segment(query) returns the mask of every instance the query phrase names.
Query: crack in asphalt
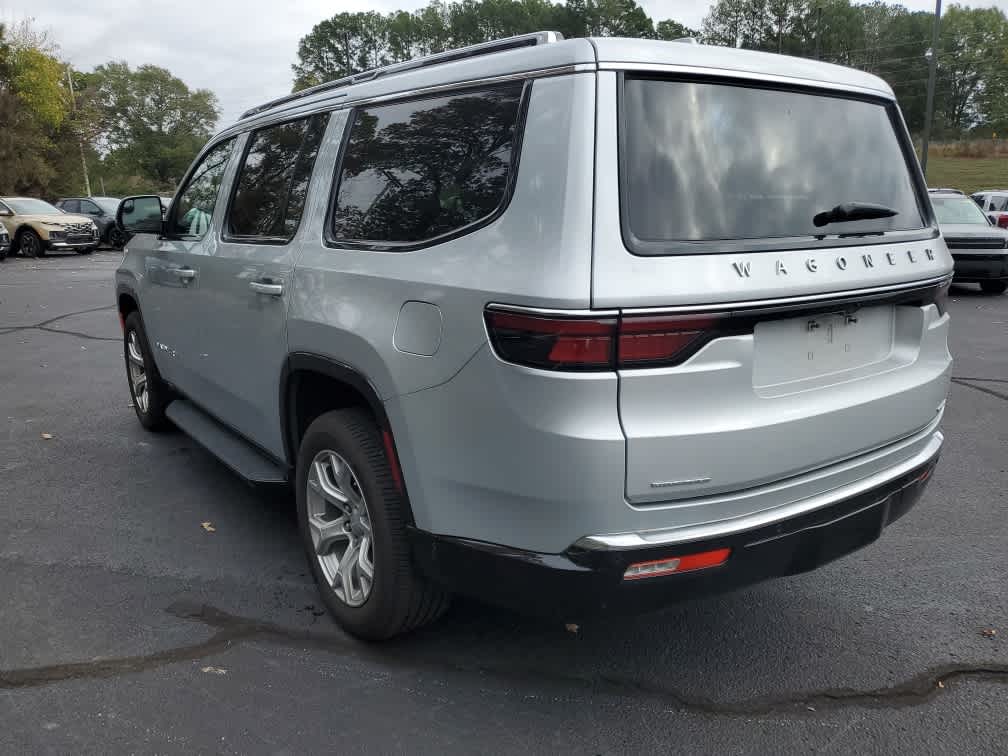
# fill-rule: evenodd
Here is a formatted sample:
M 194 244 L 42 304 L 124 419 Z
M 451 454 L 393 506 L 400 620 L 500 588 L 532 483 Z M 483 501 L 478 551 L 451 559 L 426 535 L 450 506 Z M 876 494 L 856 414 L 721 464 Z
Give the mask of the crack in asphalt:
M 422 660 L 410 649 L 408 640 L 388 642 L 380 647 L 362 645 L 347 637 L 296 629 L 260 620 L 238 616 L 204 604 L 180 602 L 165 608 L 168 613 L 179 618 L 198 621 L 216 630 L 208 640 L 149 654 L 0 671 L 0 690 L 31 688 L 67 681 L 101 679 L 150 670 L 178 662 L 193 661 L 224 652 L 234 646 L 248 642 L 261 642 L 303 650 L 312 649 L 350 656 L 360 656 L 385 666 L 430 667 L 477 677 L 483 687 L 488 675 L 503 683 L 520 684 L 534 682 L 574 686 L 580 694 L 644 698 L 661 705 L 708 714 L 746 716 L 812 713 L 851 707 L 900 708 L 926 704 L 954 682 L 967 680 L 1008 684 L 1008 663 L 947 664 L 934 666 L 906 680 L 890 686 L 865 690 L 838 688 L 761 697 L 735 702 L 721 702 L 660 686 L 611 676 L 544 675 L 537 671 L 485 666 L 467 667 L 437 660 Z
M 119 342 L 120 338 L 96 336 L 75 331 L 62 330 L 48 327 L 52 324 L 64 319 L 80 315 L 107 310 L 116 309 L 116 304 L 86 309 L 54 317 L 35 324 L 29 325 L 0 328 L 0 336 L 30 330 L 39 330 L 47 332 L 74 336 L 79 338 L 100 341 L 106 341 Z
M 951 381 L 959 385 L 965 386 L 1005 401 L 1008 401 L 1008 393 L 1006 393 L 983 386 L 976 385 L 967 381 L 987 381 L 1002 382 L 1001 379 L 961 378 L 952 377 Z

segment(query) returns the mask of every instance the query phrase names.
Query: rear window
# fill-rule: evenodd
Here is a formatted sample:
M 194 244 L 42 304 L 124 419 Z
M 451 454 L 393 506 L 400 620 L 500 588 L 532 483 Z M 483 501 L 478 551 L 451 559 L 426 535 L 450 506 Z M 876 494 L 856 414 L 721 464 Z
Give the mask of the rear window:
M 915 186 L 889 110 L 884 103 L 805 92 L 764 89 L 726 83 L 626 77 L 623 85 L 621 123 L 621 173 L 623 234 L 631 250 L 640 254 L 733 251 L 790 246 L 836 244 L 840 235 L 919 231 L 925 227 Z M 814 225 L 813 216 L 850 201 L 883 205 L 896 211 L 892 217 Z
M 931 199 L 939 224 L 972 224 L 984 226 L 990 225 L 986 216 L 972 200 L 965 197 L 932 195 Z

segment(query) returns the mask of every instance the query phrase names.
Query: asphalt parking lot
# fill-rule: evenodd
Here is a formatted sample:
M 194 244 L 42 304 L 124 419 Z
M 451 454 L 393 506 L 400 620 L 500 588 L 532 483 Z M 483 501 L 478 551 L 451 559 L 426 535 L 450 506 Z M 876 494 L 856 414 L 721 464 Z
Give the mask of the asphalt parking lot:
M 9 260 L 0 267 L 0 565 L 0 753 L 197 752 L 254 753 L 765 753 L 769 752 L 1004 753 L 1008 698 L 1008 296 L 986 297 L 972 287 L 953 288 L 952 350 L 957 362 L 945 423 L 947 445 L 935 479 L 921 503 L 871 547 L 815 572 L 723 596 L 687 602 L 654 615 L 582 625 L 575 634 L 564 627 L 460 601 L 439 624 L 381 647 L 362 645 L 341 634 L 322 611 L 298 542 L 292 505 L 284 495 L 251 490 L 182 434 L 152 435 L 142 431 L 130 407 L 111 279 L 120 255 Z

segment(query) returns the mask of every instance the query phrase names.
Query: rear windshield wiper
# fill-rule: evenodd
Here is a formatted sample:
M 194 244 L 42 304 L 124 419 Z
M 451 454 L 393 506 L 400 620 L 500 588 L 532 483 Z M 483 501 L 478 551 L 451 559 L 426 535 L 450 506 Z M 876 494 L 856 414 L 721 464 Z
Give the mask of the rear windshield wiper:
M 831 223 L 891 217 L 898 214 L 898 210 L 882 205 L 860 202 L 842 203 L 829 210 L 816 214 L 813 219 L 813 223 L 817 228 Z

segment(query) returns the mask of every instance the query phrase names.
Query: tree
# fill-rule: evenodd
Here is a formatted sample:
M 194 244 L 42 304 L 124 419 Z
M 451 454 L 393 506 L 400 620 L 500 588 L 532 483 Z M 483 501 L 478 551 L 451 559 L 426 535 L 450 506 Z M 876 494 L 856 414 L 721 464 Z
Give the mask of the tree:
M 699 37 L 699 32 L 671 19 L 667 19 L 660 22 L 655 25 L 655 35 L 657 39 L 669 41 L 682 38 L 689 37 L 695 38 Z
M 88 78 L 88 83 L 101 114 L 99 147 L 108 154 L 108 160 L 123 170 L 147 177 L 160 189 L 174 189 L 193 158 L 212 133 L 219 115 L 216 97 L 208 90 L 190 90 L 186 84 L 166 70 L 152 65 L 144 65 L 133 70 L 124 62 L 112 62 L 98 67 Z

